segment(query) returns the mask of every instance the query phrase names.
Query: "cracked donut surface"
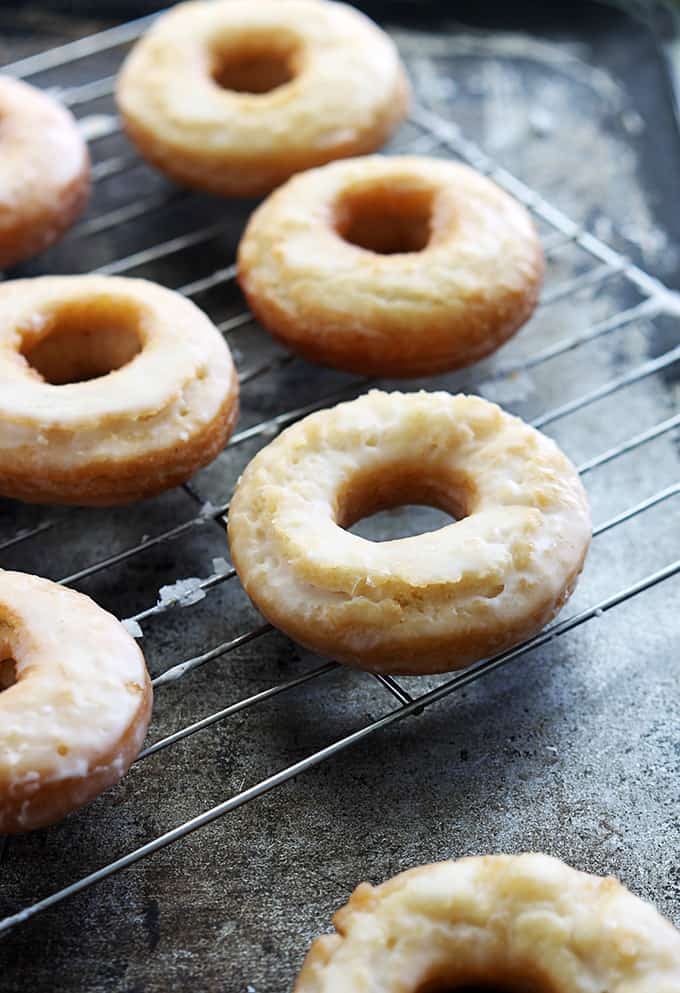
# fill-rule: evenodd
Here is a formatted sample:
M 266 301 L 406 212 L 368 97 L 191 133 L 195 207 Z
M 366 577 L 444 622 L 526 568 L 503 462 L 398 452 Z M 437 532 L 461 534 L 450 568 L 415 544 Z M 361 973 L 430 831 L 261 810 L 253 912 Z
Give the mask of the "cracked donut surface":
M 196 1 L 178 5 L 159 18 L 126 59 L 117 84 L 117 101 L 125 129 L 146 159 L 180 183 L 221 195 L 255 196 L 267 193 L 294 173 L 342 157 L 373 151 L 382 145 L 407 112 L 409 87 L 393 41 L 368 18 L 351 6 L 326 0 L 217 0 L 213 2 Z
M 86 144 L 71 113 L 54 99 L 34 86 L 6 76 L 0 76 L 0 239 L 0 268 L 6 268 L 27 259 L 49 247 L 67 230 L 86 206 L 90 185 L 90 160 Z
M 17 280 L 0 284 L 0 494 L 32 502 L 103 505 L 124 503 L 149 496 L 183 482 L 217 455 L 230 435 L 238 414 L 238 380 L 228 347 L 218 330 L 196 306 L 178 294 L 145 280 L 100 276 L 64 276 Z
M 152 694 L 144 658 L 136 643 L 117 620 L 84 595 L 33 575 L 0 570 L 0 834 L 26 831 L 49 825 L 85 804 L 122 777 L 139 752 L 149 723 Z
M 524 207 L 484 176 L 459 163 L 425 157 L 376 155 L 334 163 L 296 176 L 270 196 L 252 215 L 238 249 L 238 278 L 253 313 L 270 333 L 310 361 L 362 374 L 404 377 L 428 375 L 468 365 L 497 349 L 529 318 L 535 307 L 543 276 L 543 253 L 532 221 Z
M 403 873 L 375 888 L 363 882 L 334 918 L 336 933 L 319 937 L 312 945 L 295 986 L 295 993 L 430 993 L 467 989 L 525 993 L 676 993 L 680 987 L 680 933 L 650 905 L 632 894 L 614 878 L 604 878 L 578 871 L 545 854 L 471 857 L 419 867 Z
M 403 394 L 372 391 L 363 397 L 311 415 L 289 428 L 256 455 L 241 477 L 230 506 L 228 527 L 232 560 L 247 593 L 269 621 L 310 649 L 358 667 L 389 673 L 425 673 L 456 669 L 529 638 L 553 618 L 573 590 L 589 546 L 591 525 L 587 498 L 574 466 L 549 438 L 482 398 L 440 392 Z M 432 532 L 391 541 L 373 542 L 344 530 L 359 519 L 385 507 L 424 502 L 452 514 L 456 522 Z

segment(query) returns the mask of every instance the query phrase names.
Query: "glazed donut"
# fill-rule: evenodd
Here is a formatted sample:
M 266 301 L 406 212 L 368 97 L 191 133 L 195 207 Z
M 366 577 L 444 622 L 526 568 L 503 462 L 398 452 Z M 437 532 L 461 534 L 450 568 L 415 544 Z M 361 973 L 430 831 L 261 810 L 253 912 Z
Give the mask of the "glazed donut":
M 289 428 L 254 457 L 239 482 L 230 506 L 228 526 L 232 560 L 247 594 L 273 624 L 312 650 L 361 668 L 388 673 L 417 674 L 453 670 L 509 647 L 536 633 L 556 614 L 573 590 L 588 548 L 591 530 L 587 499 L 574 467 L 551 440 L 483 398 L 443 393 L 372 393 L 310 416 Z M 372 542 L 342 529 L 385 507 L 420 503 L 436 506 L 456 517 L 455 523 L 429 533 L 386 542 Z
M 4 76 L 0 78 L 0 121 L 2 132 L 2 155 L 0 159 L 0 268 L 9 267 L 42 251 L 57 241 L 85 207 L 89 194 L 90 161 L 86 145 L 70 112 L 46 94 L 21 81 Z
M 490 181 L 462 164 L 422 157 L 369 157 L 331 164 L 295 177 L 273 194 L 252 214 L 238 252 L 239 281 L 253 312 L 266 329 L 294 351 L 315 362 L 362 374 L 409 377 L 433 374 L 470 364 L 498 348 L 529 318 L 535 306 L 543 274 L 543 255 L 533 224 L 524 208 Z
M 295 993 L 433 993 L 445 990 L 501 990 L 514 993 L 676 993 L 680 987 L 680 933 L 650 905 L 632 894 L 614 878 L 603 878 L 574 870 L 555 858 L 538 854 L 471 857 L 419 867 L 403 873 L 375 888 L 363 882 L 353 893 L 347 905 L 334 915 L 335 934 L 324 935 L 313 942 L 295 986 Z
M 219 332 L 196 306 L 178 294 L 143 280 L 93 275 L 37 278 L 0 283 L 0 495 L 28 501 L 88 505 L 114 505 L 144 498 L 183 482 L 221 450 L 232 431 L 238 412 L 238 381 L 228 347 Z
M 146 733 L 152 705 L 152 693 L 144 658 L 136 643 L 117 620 L 85 596 L 44 579 L 20 573 L 0 571 L 0 835 L 30 830 L 48 825 L 85 804 L 122 777 L 138 753 Z
M 347 5 L 326 0 L 197 0 L 179 5 L 159 19 L 126 59 L 117 86 L 117 100 L 124 127 L 143 157 L 179 183 L 224 196 L 252 196 L 265 194 L 296 172 L 336 159 L 380 148 L 407 112 L 409 89 L 394 43 L 367 17 Z

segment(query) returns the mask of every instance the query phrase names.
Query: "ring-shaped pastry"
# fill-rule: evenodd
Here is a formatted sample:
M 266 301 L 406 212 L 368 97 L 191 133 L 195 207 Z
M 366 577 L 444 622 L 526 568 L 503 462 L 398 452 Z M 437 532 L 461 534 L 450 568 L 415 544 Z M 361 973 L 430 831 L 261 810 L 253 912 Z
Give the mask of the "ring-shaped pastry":
M 134 640 L 116 619 L 84 595 L 35 576 L 0 570 L 0 834 L 26 831 L 50 825 L 85 804 L 122 777 L 139 752 L 147 729 L 153 700 L 144 657 Z
M 680 933 L 648 903 L 634 896 L 614 878 L 603 878 L 575 870 L 554 858 L 536 853 L 517 856 L 471 857 L 419 867 L 403 873 L 375 888 L 362 883 L 334 918 L 336 933 L 315 939 L 294 988 L 296 993 L 435 993 L 446 990 L 515 993 L 676 993 L 680 986 Z
M 220 195 L 252 196 L 264 194 L 296 172 L 339 158 L 372 151 L 380 147 L 407 112 L 409 87 L 394 44 L 370 19 L 348 5 L 327 0 L 215 0 L 197 0 L 177 6 L 158 20 L 127 57 L 117 84 L 117 101 L 125 128 L 144 158 L 178 182 Z
M 0 284 L 0 494 L 22 500 L 87 505 L 113 505 L 144 498 L 183 482 L 217 455 L 232 432 L 238 413 L 238 381 L 230 352 L 221 334 L 193 303 L 174 292 L 144 280 L 101 276 L 60 276 L 11 281 Z
M 247 594 L 273 624 L 310 649 L 362 668 L 389 673 L 426 673 L 456 669 L 509 647 L 536 633 L 554 616 L 572 592 L 589 546 L 591 527 L 587 498 L 574 466 L 549 438 L 482 398 L 442 393 L 372 393 L 306 417 L 260 451 L 246 468 L 231 501 L 228 526 L 232 560 Z M 417 503 L 431 504 L 453 515 L 455 522 L 438 530 L 398 540 L 375 542 L 343 530 L 359 519 L 384 508 Z
M 44 250 L 60 238 L 86 206 L 89 194 L 90 159 L 86 144 L 71 113 L 52 98 L 35 87 L 3 75 L 0 79 L 0 133 L 2 152 L 0 159 L 0 268 L 9 267 Z
M 543 253 L 532 222 L 525 208 L 488 179 L 460 163 L 415 156 L 373 156 L 331 164 L 295 177 L 274 193 L 252 214 L 238 252 L 239 281 L 254 314 L 268 331 L 294 351 L 314 362 L 362 374 L 407 377 L 427 375 L 468 365 L 497 349 L 529 318 L 536 304 L 543 273 Z

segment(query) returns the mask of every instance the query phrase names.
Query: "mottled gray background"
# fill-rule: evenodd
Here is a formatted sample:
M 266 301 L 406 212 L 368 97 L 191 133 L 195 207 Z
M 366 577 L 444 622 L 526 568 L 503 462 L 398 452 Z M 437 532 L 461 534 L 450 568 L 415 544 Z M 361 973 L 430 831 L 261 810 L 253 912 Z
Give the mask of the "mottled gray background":
M 361 879 L 377 881 L 417 863 L 470 853 L 542 849 L 589 871 L 614 873 L 680 923 L 679 710 L 677 577 L 621 606 L 426 711 L 390 729 L 0 939 L 0 991 L 165 993 L 169 990 L 275 993 L 290 990 L 308 944 Z M 680 150 L 661 62 L 648 34 L 606 8 L 566 5 L 568 13 L 533 14 L 525 19 L 479 17 L 473 26 L 440 20 L 391 22 L 421 99 L 572 216 L 674 288 L 680 284 L 678 186 Z M 396 701 L 369 676 L 341 670 L 217 725 L 135 767 L 121 785 L 57 827 L 0 845 L 0 916 L 19 909 L 392 709 Z M 624 278 L 615 277 L 544 308 L 499 355 L 466 372 L 422 381 L 422 386 L 475 389 L 526 418 L 582 395 L 678 343 L 678 318 L 641 320 L 528 372 L 494 381 L 494 371 L 640 301 Z M 0 502 L 0 542 L 49 519 L 57 522 L 46 534 L 0 552 L 0 565 L 60 578 L 196 515 L 197 502 L 182 489 L 130 509 L 72 512 Z M 250 204 L 231 204 L 193 195 L 102 235 L 71 238 L 21 272 L 82 272 L 223 216 L 226 234 L 134 272 L 176 286 L 229 263 Z M 271 633 L 158 691 L 150 741 L 316 664 L 281 635 Z M 159 587 L 183 577 L 207 577 L 227 548 L 222 527 L 207 523 L 76 585 L 123 618 L 154 604 Z M 679 556 L 677 497 L 596 539 L 580 586 L 565 616 L 625 587 Z M 548 430 L 578 464 L 677 411 L 677 368 L 673 367 L 552 424 Z M 153 674 L 245 631 L 258 620 L 236 581 L 215 587 L 202 602 L 149 619 L 142 642 Z M 667 435 L 585 477 L 597 524 L 678 479 L 678 449 Z M 243 389 L 242 428 L 351 384 L 353 378 L 295 360 L 281 371 L 257 378 Z M 23 7 L 0 12 L 0 59 L 3 63 L 98 28 L 100 22 Z M 170 186 L 142 164 L 98 185 L 89 217 Z M 199 499 L 221 504 L 248 458 L 267 439 L 261 436 L 228 451 L 193 482 Z M 436 525 L 443 516 L 423 510 L 390 512 L 359 526 L 365 534 L 385 538 Z M 119 50 L 35 78 L 43 86 L 69 86 L 116 71 Z M 261 329 L 248 324 L 228 337 L 242 370 L 281 353 Z M 547 292 L 596 264 L 572 244 L 550 258 Z M 196 299 L 218 321 L 244 306 L 235 286 L 222 286 Z M 92 144 L 97 162 L 131 150 L 117 135 Z M 113 112 L 109 98 L 78 106 L 81 118 Z M 407 123 L 392 145 L 404 149 L 419 133 Z M 403 681 L 414 694 L 440 680 Z

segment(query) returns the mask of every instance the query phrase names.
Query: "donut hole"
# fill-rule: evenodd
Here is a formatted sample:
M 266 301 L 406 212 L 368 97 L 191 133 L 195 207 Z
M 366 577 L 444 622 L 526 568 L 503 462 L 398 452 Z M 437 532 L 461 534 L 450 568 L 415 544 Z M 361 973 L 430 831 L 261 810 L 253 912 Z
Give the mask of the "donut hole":
M 268 36 L 264 37 L 254 36 L 248 39 L 243 39 L 240 44 L 215 48 L 212 53 L 211 75 L 213 80 L 220 88 L 235 92 L 259 95 L 268 93 L 292 81 L 296 77 L 299 58 L 299 45 L 294 39 L 285 36 L 277 37 Z
M 372 541 L 389 541 L 429 533 L 440 529 L 455 522 L 455 519 L 442 510 L 423 504 L 399 504 L 399 505 L 364 516 L 346 529 L 353 534 Z
M 544 987 L 539 988 L 535 986 L 499 986 L 493 985 L 489 986 L 476 984 L 473 986 L 455 986 L 447 985 L 445 986 L 429 985 L 419 987 L 414 993 L 551 993 Z
M 470 479 L 461 473 L 443 473 L 427 466 L 411 467 L 400 465 L 388 465 L 373 468 L 353 476 L 337 494 L 335 518 L 339 526 L 359 536 L 372 540 L 391 540 L 435 531 L 467 516 L 473 493 L 473 485 Z
M 335 206 L 335 231 L 346 241 L 370 252 L 387 255 L 420 252 L 426 248 L 431 238 L 434 194 L 431 189 L 414 188 L 380 185 L 348 192 L 342 195 Z
M 460 980 L 452 979 L 438 979 L 427 981 L 416 988 L 412 993 L 558 993 L 553 984 L 549 982 L 544 978 L 534 975 L 532 969 L 524 970 L 509 969 L 506 977 L 501 974 L 502 978 L 498 976 L 498 970 L 492 970 L 496 975 L 487 981 L 483 976 L 473 978 L 469 977 Z
M 16 663 L 13 658 L 0 658 L 0 692 L 8 689 L 17 682 L 17 674 Z
M 109 301 L 83 301 L 70 303 L 47 315 L 36 331 L 33 327 L 20 330 L 22 341 L 21 353 L 35 373 L 45 382 L 56 386 L 78 383 L 100 378 L 125 366 L 141 352 L 143 344 L 139 329 L 140 315 L 136 306 L 115 300 L 115 306 Z

